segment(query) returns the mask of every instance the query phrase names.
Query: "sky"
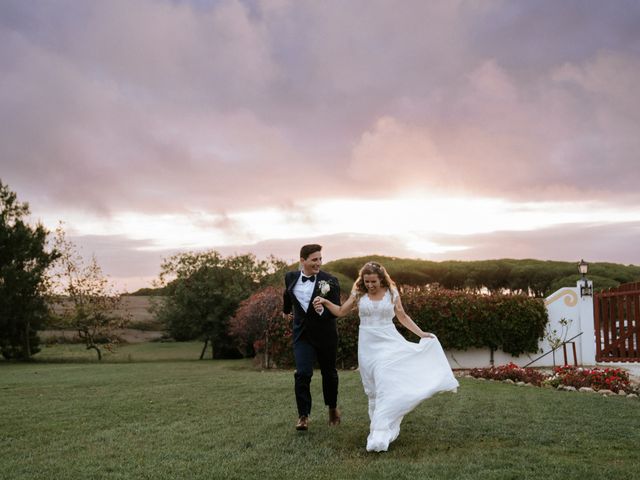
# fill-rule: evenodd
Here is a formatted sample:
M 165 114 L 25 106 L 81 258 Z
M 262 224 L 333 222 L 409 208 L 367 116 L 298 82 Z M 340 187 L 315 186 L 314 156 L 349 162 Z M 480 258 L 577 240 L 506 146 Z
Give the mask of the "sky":
M 225 255 L 252 253 L 262 259 L 271 254 L 293 263 L 303 243 L 322 243 L 324 261 L 374 254 L 433 260 L 519 258 L 640 264 L 640 27 L 640 1 L 417 0 L 218 0 L 214 1 L 90 0 L 1 0 L 0 5 L 0 179 L 30 205 L 33 219 L 54 230 L 59 220 L 85 256 L 93 255 L 118 288 L 130 291 L 147 286 L 158 276 L 162 259 L 179 252 L 214 249 Z

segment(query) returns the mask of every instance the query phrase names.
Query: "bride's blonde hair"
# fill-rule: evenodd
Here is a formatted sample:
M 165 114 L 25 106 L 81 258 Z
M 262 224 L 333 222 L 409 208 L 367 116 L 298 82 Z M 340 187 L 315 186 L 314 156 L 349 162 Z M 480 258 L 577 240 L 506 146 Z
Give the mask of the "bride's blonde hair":
M 364 295 L 367 291 L 364 282 L 364 275 L 371 274 L 376 274 L 380 280 L 382 286 L 387 288 L 392 291 L 398 291 L 395 283 L 391 278 L 384 267 L 380 264 L 376 262 L 367 262 L 359 271 L 358 276 L 352 288 L 352 293 L 357 297 Z

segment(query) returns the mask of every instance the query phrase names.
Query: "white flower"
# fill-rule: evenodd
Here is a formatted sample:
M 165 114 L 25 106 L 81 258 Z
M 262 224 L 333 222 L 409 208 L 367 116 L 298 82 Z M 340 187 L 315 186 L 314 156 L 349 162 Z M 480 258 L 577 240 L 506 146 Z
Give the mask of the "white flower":
M 326 296 L 330 291 L 331 287 L 329 283 L 325 280 L 321 280 L 318 285 L 321 296 Z

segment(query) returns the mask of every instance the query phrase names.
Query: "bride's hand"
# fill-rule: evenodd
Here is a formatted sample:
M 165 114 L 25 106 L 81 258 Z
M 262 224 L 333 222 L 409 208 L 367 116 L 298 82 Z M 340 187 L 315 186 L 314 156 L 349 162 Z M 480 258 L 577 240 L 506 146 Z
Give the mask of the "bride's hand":
M 323 300 L 324 301 L 326 302 L 326 299 L 320 297 L 316 297 L 313 302 L 313 307 L 316 312 L 320 315 L 324 312 Z
M 325 298 L 318 296 L 313 300 L 313 303 L 314 307 L 321 306 L 319 305 L 324 305 L 327 301 Z
M 434 337 L 436 336 L 429 332 L 423 332 L 423 335 L 422 333 L 421 338 L 436 338 Z

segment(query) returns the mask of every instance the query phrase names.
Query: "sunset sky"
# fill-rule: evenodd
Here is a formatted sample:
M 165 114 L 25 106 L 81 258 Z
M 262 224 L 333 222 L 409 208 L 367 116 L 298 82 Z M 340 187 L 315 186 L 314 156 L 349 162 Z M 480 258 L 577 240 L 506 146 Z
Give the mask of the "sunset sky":
M 272 254 L 288 261 L 297 259 L 300 244 L 323 243 L 325 261 L 350 256 L 377 254 L 435 260 L 458 259 L 526 258 L 640 264 L 640 1 L 506 1 L 342 0 L 45 1 L 1 0 L 0 4 L 0 179 L 31 205 L 33 218 L 54 229 L 59 220 L 86 257 L 92 254 L 120 288 L 131 290 L 151 284 L 164 257 L 186 250 L 215 249 L 225 254 L 253 252 L 259 257 Z

